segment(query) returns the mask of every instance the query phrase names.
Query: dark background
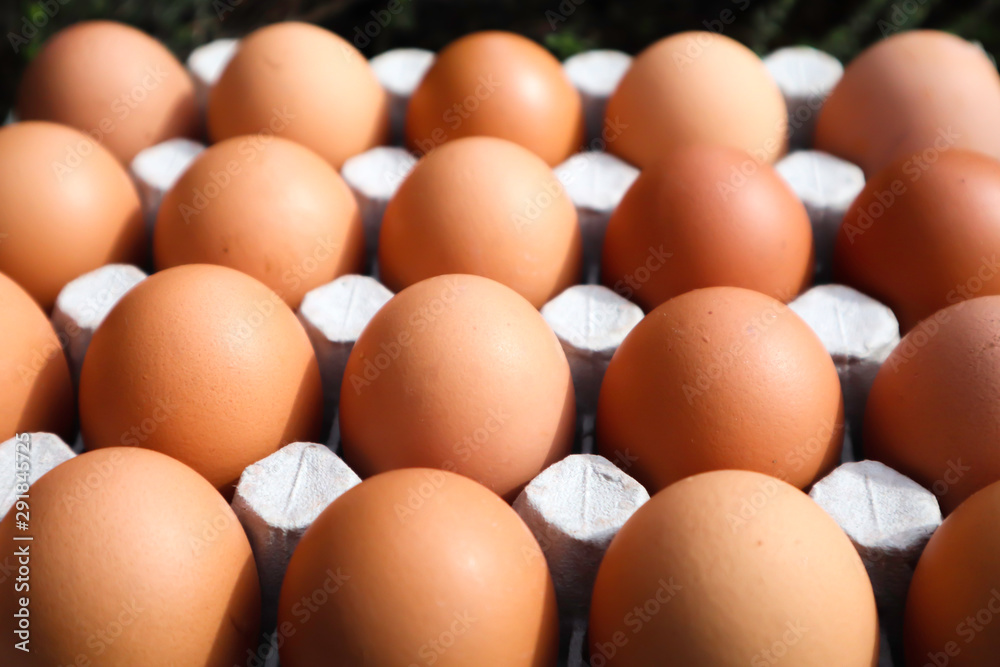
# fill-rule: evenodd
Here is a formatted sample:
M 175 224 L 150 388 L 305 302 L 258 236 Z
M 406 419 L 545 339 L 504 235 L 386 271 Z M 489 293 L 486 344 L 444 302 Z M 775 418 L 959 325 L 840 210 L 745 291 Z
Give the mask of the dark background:
M 762 55 L 778 47 L 793 44 L 812 44 L 846 61 L 866 45 L 893 31 L 921 27 L 944 29 L 981 42 L 991 54 L 1000 49 L 1000 0 L 957 1 L 933 0 L 697 0 L 610 2 L 597 0 L 249 0 L 0 0 L 0 21 L 5 42 L 0 48 L 0 111 L 7 113 L 20 72 L 48 35 L 73 22 L 95 18 L 113 19 L 135 25 L 163 41 L 183 60 L 193 47 L 222 36 L 241 36 L 261 25 L 289 18 L 321 24 L 360 46 L 368 57 L 397 46 L 416 46 L 437 50 L 456 37 L 479 29 L 498 28 L 522 33 L 545 45 L 560 59 L 589 48 L 615 48 L 634 53 L 661 37 L 685 29 L 714 29 L 743 42 Z M 367 27 L 376 37 L 359 37 Z

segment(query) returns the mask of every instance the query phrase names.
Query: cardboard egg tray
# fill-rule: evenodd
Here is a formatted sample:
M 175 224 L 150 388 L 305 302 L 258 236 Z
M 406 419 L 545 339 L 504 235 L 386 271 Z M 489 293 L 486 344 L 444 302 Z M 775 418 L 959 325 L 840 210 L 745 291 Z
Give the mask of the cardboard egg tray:
M 902 609 L 910 577 L 923 548 L 942 518 L 934 494 L 877 461 L 856 461 L 865 400 L 879 366 L 900 340 L 897 320 L 886 306 L 848 287 L 828 284 L 834 234 L 847 208 L 865 184 L 860 168 L 832 156 L 808 150 L 814 117 L 843 70 L 835 58 L 813 49 L 790 47 L 764 59 L 787 100 L 793 150 L 776 167 L 807 207 L 814 231 L 818 285 L 789 304 L 818 334 L 835 362 L 844 395 L 846 424 L 842 464 L 809 493 L 841 525 L 856 547 L 871 577 L 883 628 L 881 665 L 892 665 L 892 653 L 899 655 Z M 603 122 L 605 102 L 632 59 L 617 51 L 594 51 L 571 57 L 563 66 L 584 100 L 588 132 L 586 148 L 554 170 L 577 207 L 584 240 L 585 283 L 570 288 L 543 307 L 541 312 L 561 342 L 571 367 L 579 413 L 574 454 L 545 470 L 526 487 L 513 505 L 537 538 L 545 554 L 557 590 L 562 626 L 562 664 L 573 667 L 588 665 L 586 630 L 590 591 L 605 550 L 618 529 L 649 496 L 627 473 L 630 460 L 609 461 L 595 454 L 594 417 L 601 380 L 614 351 L 644 313 L 628 299 L 632 289 L 626 282 L 608 288 L 598 283 L 601 242 L 608 219 L 639 171 L 603 150 L 616 136 Z M 297 313 L 312 341 L 321 369 L 329 434 L 325 443 L 293 443 L 245 469 L 231 504 L 249 538 L 258 567 L 262 589 L 264 630 L 271 630 L 247 665 L 276 667 L 281 628 L 274 635 L 278 591 L 291 554 L 307 527 L 331 501 L 361 480 L 338 456 L 337 403 L 347 358 L 363 327 L 393 294 L 378 282 L 378 267 L 372 264 L 367 275 L 346 275 L 307 294 Z M 146 276 L 136 267 L 109 265 L 76 279 L 63 289 L 52 316 L 57 332 L 76 331 L 67 352 L 76 380 L 91 334 L 122 295 Z M 417 159 L 400 146 L 383 146 L 349 159 L 341 173 L 356 195 L 362 211 L 369 257 L 373 257 L 384 207 Z M 205 146 L 178 138 L 144 150 L 134 160 L 130 169 L 142 196 L 147 222 L 152 226 L 161 198 Z M 399 141 L 406 101 L 435 56 L 420 49 L 398 49 L 372 59 L 371 64 L 392 99 L 393 136 Z M 202 100 L 236 49 L 236 40 L 219 40 L 195 50 L 187 61 Z M 72 448 L 51 434 L 33 434 L 32 481 L 84 448 L 79 439 Z M 0 517 L 13 505 L 14 482 L 5 476 L 0 487 Z M 14 440 L 0 444 L 0 470 L 14 470 Z

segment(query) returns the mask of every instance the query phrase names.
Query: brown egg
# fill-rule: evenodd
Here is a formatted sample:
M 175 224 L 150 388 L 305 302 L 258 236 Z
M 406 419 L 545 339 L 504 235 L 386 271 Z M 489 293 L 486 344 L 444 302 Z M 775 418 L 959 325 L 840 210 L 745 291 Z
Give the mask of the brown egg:
M 29 530 L 16 529 L 13 511 L 0 524 L 0 537 L 13 553 L 19 547 L 29 550 L 29 590 L 0 596 L 1 664 L 22 667 L 103 665 L 231 667 L 242 662 L 255 647 L 260 619 L 260 589 L 250 545 L 237 518 L 223 498 L 194 471 L 166 456 L 141 449 L 116 447 L 81 455 L 54 468 L 31 486 Z M 21 598 L 28 601 L 30 654 L 15 649 L 16 611 L 22 608 Z M 26 534 L 34 539 L 28 543 L 12 541 Z M 12 577 L 5 586 L 14 587 Z
M 355 197 L 335 169 L 317 154 L 291 141 L 265 134 L 228 139 L 203 152 L 162 200 L 155 230 L 154 254 L 158 269 L 193 263 L 221 264 L 254 276 L 281 296 L 293 308 L 297 308 L 305 293 L 346 273 L 359 272 L 364 264 L 364 243 L 360 211 Z
M 127 163 L 142 149 L 176 137 L 196 137 L 200 129 L 194 85 L 187 71 L 168 49 L 145 33 L 124 24 L 107 21 L 85 21 L 63 29 L 47 41 L 24 73 L 17 95 L 17 114 L 21 120 L 47 120 L 71 126 L 87 134 L 102 144 L 122 162 Z
M 378 475 L 347 491 L 330 505 L 307 531 L 292 556 L 281 590 L 278 630 L 285 638 L 280 655 L 283 667 L 356 667 L 360 665 L 379 667 L 434 664 L 438 667 L 500 666 L 509 667 L 554 667 L 559 643 L 555 593 L 543 553 L 528 528 L 510 507 L 489 490 L 461 476 L 437 470 L 407 468 Z
M 313 150 L 338 169 L 347 158 L 386 142 L 389 134 L 388 97 L 362 54 L 344 39 L 318 26 L 296 22 L 282 22 L 258 29 L 242 40 L 238 50 L 209 94 L 207 117 L 208 130 L 214 142 L 236 136 L 272 133 L 302 144 Z
M 756 163 L 739 150 L 715 146 L 693 146 L 674 151 L 641 172 L 612 215 L 604 239 L 601 278 L 606 285 L 649 310 L 679 294 L 702 287 L 732 286 L 749 288 L 788 302 L 811 283 L 814 268 L 812 232 L 807 210 L 771 165 Z
M 895 162 L 872 178 L 847 212 L 837 238 L 834 255 L 834 269 L 837 279 L 877 298 L 893 309 L 904 332 L 912 328 L 922 319 L 947 306 L 972 297 L 1000 293 L 1000 263 L 996 254 L 1000 251 L 1000 161 L 969 151 L 954 149 L 938 156 L 934 163 L 916 163 L 907 158 Z
M 910 331 L 883 364 L 873 384 L 866 406 L 863 439 L 867 456 L 879 460 L 909 476 L 935 493 L 944 511 L 948 512 L 977 490 L 1000 479 L 1000 449 L 997 445 L 997 435 L 1000 430 L 1000 333 L 1000 296 L 993 295 L 964 301 L 937 313 Z
M 424 155 L 444 143 L 458 138 L 482 135 L 503 138 L 521 145 L 538 155 L 551 166 L 557 165 L 579 150 L 584 138 L 584 120 L 580 96 L 555 58 L 538 44 L 520 35 L 498 31 L 487 31 L 469 34 L 453 42 L 440 52 L 409 101 L 405 130 L 408 148 Z
M 784 304 L 764 295 L 740 288 L 718 287 L 692 291 L 672 299 L 647 315 L 627 336 L 611 360 L 601 387 L 597 417 L 597 435 L 601 454 L 616 463 L 654 492 L 686 476 L 715 469 L 753 470 L 778 477 L 802 489 L 829 472 L 840 459 L 843 425 L 843 403 L 837 372 L 829 355 L 811 328 Z
M 42 431 L 54 433 L 71 443 L 75 434 L 76 410 L 74 391 L 67 361 L 60 342 L 49 320 L 36 302 L 18 285 L 0 272 L 0 386 L 4 387 L 0 395 L 0 442 L 6 441 L 17 433 Z
M 994 483 L 969 497 L 947 518 L 933 535 L 924 550 L 914 573 L 907 598 L 904 629 L 907 665 L 922 667 L 926 665 L 947 665 L 951 667 L 984 667 L 996 664 L 1000 651 L 1000 569 L 1000 531 L 995 529 L 1000 523 L 1000 483 Z
M 233 269 L 211 265 L 187 265 L 158 272 L 129 291 L 110 313 L 94 335 L 83 365 L 80 388 L 80 409 L 84 442 L 89 449 L 122 445 L 143 447 L 166 453 L 194 468 L 228 497 L 244 468 L 293 441 L 315 441 L 319 434 L 322 404 L 319 370 L 312 347 L 296 316 L 278 296 L 259 282 Z
M 608 102 L 605 119 L 607 150 L 641 168 L 645 168 L 673 149 L 694 144 L 720 145 L 744 150 L 758 163 L 772 163 L 785 152 L 787 141 L 787 111 L 783 96 L 759 57 L 743 45 L 723 35 L 707 32 L 684 32 L 659 40 L 638 55 Z
M 430 277 L 451 273 L 464 273 L 489 277 L 515 290 L 538 308 L 579 280 L 582 261 L 581 236 L 574 205 L 552 170 L 535 154 L 509 141 L 487 137 L 471 137 L 449 143 L 420 160 L 389 202 L 382 223 L 379 244 L 380 277 L 390 289 L 397 290 Z
M 340 401 L 340 423 L 343 451 L 348 462 L 362 477 L 395 468 L 414 467 L 440 468 L 469 476 L 511 501 L 525 484 L 551 464 L 570 453 L 575 425 L 575 397 L 568 363 L 559 342 L 540 314 L 527 301 L 499 283 L 478 276 L 452 275 L 427 279 L 400 292 L 376 313 L 353 348 L 345 370 Z
M 591 665 L 611 667 L 657 667 L 664 664 L 693 666 L 731 667 L 783 664 L 798 667 L 875 667 L 879 656 L 879 630 L 873 591 L 861 559 L 840 527 L 809 497 L 793 487 L 765 475 L 743 471 L 715 471 L 684 479 L 657 494 L 633 515 L 614 538 L 600 566 L 593 595 L 589 628 Z
M 995 66 L 982 48 L 953 35 L 938 31 L 923 30 L 903 32 L 878 42 L 864 51 L 848 65 L 840 82 L 825 102 L 817 121 L 815 144 L 818 149 L 838 155 L 861 166 L 870 176 L 900 158 L 933 161 L 937 154 L 954 147 L 973 149 L 1000 158 L 1000 128 L 995 121 L 1000 115 L 1000 80 Z
M 128 174 L 109 152 L 86 136 L 68 127 L 46 122 L 20 122 L 0 129 L 0 270 L 22 285 L 47 311 L 51 309 L 59 292 L 65 284 L 81 275 L 109 263 L 141 263 L 145 260 L 147 241 L 139 196 Z

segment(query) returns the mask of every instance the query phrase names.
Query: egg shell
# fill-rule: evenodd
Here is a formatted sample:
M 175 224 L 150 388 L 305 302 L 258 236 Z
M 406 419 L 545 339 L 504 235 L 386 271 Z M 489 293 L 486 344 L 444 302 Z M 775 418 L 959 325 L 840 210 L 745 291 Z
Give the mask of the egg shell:
M 389 99 L 363 55 L 350 43 L 323 28 L 301 22 L 281 22 L 258 29 L 242 40 L 237 51 L 209 93 L 207 123 L 210 136 L 216 142 L 235 136 L 270 132 L 309 147 L 339 169 L 347 158 L 387 141 L 389 134 Z
M 551 166 L 557 165 L 579 149 L 584 139 L 584 116 L 580 96 L 556 59 L 541 46 L 522 36 L 502 31 L 486 31 L 469 34 L 453 42 L 442 50 L 412 95 L 408 106 L 405 130 L 407 146 L 415 152 L 426 154 L 446 142 L 463 137 L 482 135 L 503 138 L 521 145 L 535 153 Z
M 676 34 L 657 41 L 639 54 L 608 101 L 605 122 L 609 151 L 640 168 L 649 166 L 665 153 L 682 146 L 704 144 L 728 146 L 746 151 L 759 162 L 773 162 L 786 151 L 788 124 L 786 106 L 782 93 L 759 57 L 739 42 L 719 34 L 695 31 Z
M 476 276 L 448 275 L 423 281 L 399 293 L 377 312 L 356 342 L 348 360 L 341 389 L 340 424 L 345 460 L 363 477 L 400 467 L 431 467 L 454 471 L 473 478 L 512 502 L 523 486 L 543 470 L 570 453 L 575 423 L 575 398 L 569 366 L 558 340 L 538 311 L 513 291 L 493 281 Z
M 590 619 L 591 664 L 601 656 L 608 667 L 664 665 L 663 656 L 670 656 L 670 664 L 722 667 L 773 664 L 774 657 L 797 667 L 875 667 L 879 657 L 879 634 L 875 600 L 863 564 L 845 534 L 822 509 L 797 489 L 765 475 L 744 471 L 714 471 L 685 479 L 663 490 L 637 510 L 613 539 L 597 576 Z
M 20 594 L 30 599 L 30 654 L 14 649 L 18 594 L 0 595 L 0 628 L 9 639 L 0 644 L 0 663 L 22 667 L 47 667 L 51 665 L 141 665 L 148 667 L 183 665 L 226 667 L 241 663 L 257 641 L 261 596 L 250 546 L 236 517 L 223 498 L 196 472 L 167 456 L 142 449 L 117 447 L 83 454 L 54 468 L 32 486 L 30 496 L 30 542 L 16 542 L 15 515 L 9 513 L 0 526 L 0 535 L 6 544 L 26 545 L 30 552 L 30 590 Z
M 125 294 L 94 334 L 83 366 L 80 389 L 80 410 L 84 441 L 89 449 L 123 445 L 144 447 L 165 453 L 191 466 L 228 497 L 244 468 L 294 441 L 317 441 L 322 414 L 322 394 L 318 366 L 311 344 L 293 312 L 265 285 L 233 269 L 211 265 L 185 265 L 154 274 Z
M 811 224 L 806 209 L 779 174 L 769 164 L 757 164 L 739 150 L 716 146 L 693 146 L 674 151 L 641 172 L 612 215 L 605 235 L 602 259 L 602 280 L 606 285 L 640 304 L 647 312 L 674 296 L 697 288 L 715 286 L 733 286 L 754 289 L 787 303 L 811 283 L 815 265 Z
M 856 163 L 870 176 L 899 159 L 910 158 L 932 162 L 938 153 L 956 147 L 977 150 L 1000 159 L 1000 129 L 995 121 L 1000 114 L 1000 77 L 986 52 L 980 47 L 948 33 L 930 30 L 902 32 L 882 40 L 865 50 L 849 64 L 841 80 L 824 104 L 817 121 L 815 144 L 817 148 Z
M 379 241 L 379 265 L 382 282 L 395 291 L 427 278 L 448 273 L 473 274 L 491 278 L 515 290 L 538 308 L 579 280 L 582 268 L 582 241 L 575 207 L 558 178 L 543 160 L 515 143 L 491 137 L 471 137 L 450 142 L 420 160 L 403 182 L 385 209 Z
M 866 454 L 902 472 L 935 493 L 945 513 L 950 512 L 975 491 L 1000 479 L 1000 449 L 997 445 L 997 434 L 1000 429 L 1000 350 L 995 346 L 1000 334 L 1000 296 L 993 295 L 962 302 L 937 313 L 907 334 L 883 364 L 872 386 L 865 411 L 864 438 Z
M 964 299 L 1000 293 L 998 253 L 1000 249 L 1000 161 L 972 151 L 954 149 L 940 155 L 935 162 L 918 167 L 907 158 L 900 159 L 874 176 L 846 213 L 837 238 L 834 253 L 834 273 L 838 280 L 870 295 L 892 308 L 904 333 L 939 310 Z
M 298 306 L 307 292 L 345 274 L 360 271 L 364 263 L 364 241 L 359 204 L 337 171 L 317 154 L 299 144 L 282 138 L 259 135 L 229 139 L 214 145 L 198 157 L 163 200 L 157 220 L 154 239 L 154 257 L 159 269 L 185 264 L 206 263 L 227 266 L 252 275 L 280 295 L 292 309 Z
M 293 555 L 282 587 L 278 626 L 291 628 L 280 651 L 284 667 L 304 667 L 320 664 L 345 667 L 423 664 L 432 659 L 437 666 L 502 665 L 507 667 L 554 666 L 559 643 L 555 591 L 541 550 L 527 527 L 509 506 L 487 489 L 464 477 L 439 470 L 405 469 L 377 475 L 339 496 L 306 532 Z M 308 614 L 308 605 L 319 608 Z
M 610 361 L 601 389 L 597 415 L 597 436 L 601 454 L 620 465 L 653 493 L 685 476 L 716 469 L 746 469 L 775 475 L 802 489 L 831 470 L 839 460 L 843 433 L 843 402 L 836 368 L 816 334 L 787 306 L 762 294 L 739 288 L 720 287 L 692 291 L 670 300 L 646 316 L 627 336 Z
M 23 289 L 4 274 L 0 273 L 0 311 L 3 315 L 0 324 L 0 384 L 3 388 L 0 398 L 0 443 L 19 433 L 44 431 L 57 434 L 65 440 L 71 442 L 75 433 L 76 419 L 76 403 L 68 363 L 59 340 L 50 322 L 38 305 Z
M 1000 611 L 1000 532 L 995 529 L 1000 523 L 1000 483 L 993 483 L 967 499 L 942 524 L 928 542 L 914 573 L 907 600 L 904 631 L 907 665 L 919 666 L 944 662 L 951 667 L 976 667 L 995 664 L 1000 651 L 1000 624 L 994 623 Z
M 85 135 L 71 128 L 47 122 L 28 121 L 0 128 L 0 270 L 23 286 L 48 312 L 62 287 L 75 278 L 109 263 L 141 264 L 145 260 L 147 243 L 139 195 L 123 166 L 104 148 Z
M 138 29 L 119 23 L 108 21 L 84 21 L 61 30 L 46 42 L 25 71 L 17 95 L 17 113 L 21 120 L 46 120 L 71 126 L 92 136 L 126 165 L 142 149 L 176 137 L 197 137 L 200 125 L 193 80 L 183 66 L 166 47 Z

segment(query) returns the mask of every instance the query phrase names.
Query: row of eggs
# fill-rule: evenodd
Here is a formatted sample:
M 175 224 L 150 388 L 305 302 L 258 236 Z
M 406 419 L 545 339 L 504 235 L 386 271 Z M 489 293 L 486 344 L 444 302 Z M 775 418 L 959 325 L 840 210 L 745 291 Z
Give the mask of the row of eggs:
M 842 407 L 835 371 L 811 332 L 772 298 L 738 289 L 689 290 L 715 284 L 749 287 L 787 302 L 811 280 L 812 244 L 805 212 L 766 164 L 784 150 L 784 105 L 747 109 L 746 100 L 774 100 L 773 86 L 750 53 L 718 36 L 674 36 L 638 57 L 607 112 L 627 121 L 621 139 L 608 148 L 645 169 L 610 224 L 604 260 L 606 282 L 645 265 L 650 249 L 666 245 L 678 260 L 637 290 L 637 300 L 651 313 L 608 373 L 601 442 L 637 452 L 649 447 L 633 472 L 652 489 L 675 489 L 655 504 L 676 506 L 682 525 L 699 522 L 712 497 L 729 503 L 753 492 L 762 480 L 721 474 L 676 487 L 672 482 L 705 468 L 746 467 L 782 474 L 767 465 L 776 432 L 801 426 L 788 440 L 801 442 L 816 424 L 831 423 L 829 443 L 822 443 L 794 485 L 807 486 L 836 462 Z M 143 446 L 171 453 L 225 491 L 246 464 L 273 450 L 275 442 L 314 438 L 321 398 L 315 362 L 292 314 L 272 297 L 273 291 L 293 308 L 311 285 L 275 281 L 319 251 L 330 266 L 315 277 L 316 285 L 357 269 L 362 261 L 357 206 L 335 170 L 345 158 L 385 139 L 383 98 L 364 73 L 365 61 L 312 26 L 277 25 L 249 36 L 211 96 L 208 132 L 219 141 L 185 175 L 162 209 L 153 245 L 157 268 L 166 269 L 129 294 L 96 337 L 81 381 L 80 411 L 89 448 L 117 445 L 134 420 L 156 406 L 183 404 Z M 535 310 L 579 276 L 579 235 L 574 211 L 548 169 L 580 144 L 579 112 L 571 90 L 569 106 L 558 99 L 565 87 L 539 85 L 534 77 L 556 72 L 540 49 L 523 59 L 496 56 L 476 72 L 475 85 L 490 87 L 489 68 L 523 65 L 524 86 L 496 86 L 496 100 L 510 90 L 526 95 L 498 107 L 491 126 L 488 113 L 469 114 L 453 135 L 440 127 L 452 99 L 466 99 L 470 78 L 431 72 L 415 97 L 408 123 L 411 146 L 443 144 L 422 160 L 387 211 L 379 261 L 387 284 L 404 292 L 385 309 L 357 346 L 347 377 L 368 381 L 343 391 L 345 455 L 363 473 L 439 463 L 456 438 L 476 427 L 481 414 L 452 408 L 456 404 L 485 408 L 515 404 L 513 427 L 492 443 L 489 456 L 475 457 L 477 469 L 460 470 L 508 498 L 540 469 L 565 454 L 572 436 L 572 384 L 559 346 Z M 873 128 L 874 109 L 884 110 L 909 92 L 905 80 L 888 92 L 876 84 L 849 86 L 852 70 L 885 76 L 899 59 L 906 63 L 936 49 L 962 60 L 947 70 L 985 76 L 983 54 L 959 39 L 918 33 L 888 40 L 849 67 L 841 95 L 849 113 L 869 112 L 838 126 L 820 122 L 817 143 L 864 166 L 872 180 L 853 211 L 863 234 L 841 233 L 847 276 L 854 265 L 858 275 L 851 279 L 894 307 L 905 329 L 949 302 L 948 293 L 938 294 L 941 284 L 951 289 L 979 263 L 968 251 L 990 243 L 990 194 L 997 189 L 993 159 L 962 150 L 959 145 L 990 153 L 990 127 L 977 114 L 989 110 L 997 76 L 954 84 L 954 76 L 939 78 L 934 85 L 939 98 L 901 112 L 886 122 L 906 140 Z M 124 142 L 110 154 L 66 128 L 29 121 L 0 131 L 12 225 L 4 229 L 13 252 L 0 254 L 0 267 L 47 308 L 64 282 L 87 270 L 87 262 L 142 261 L 147 240 L 142 235 L 137 201 L 112 155 L 126 161 L 143 144 L 178 134 L 171 115 L 162 116 L 153 125 L 171 130 L 128 147 L 129 132 L 108 132 L 104 144 Z M 867 664 L 878 649 L 871 593 L 849 545 L 800 496 L 780 488 L 794 508 L 778 516 L 782 537 L 800 537 L 787 523 L 820 524 L 804 541 L 838 563 L 797 571 L 805 579 L 788 585 L 787 593 L 820 597 L 856 625 L 816 640 L 802 664 Z M 383 623 L 393 610 L 372 610 L 367 602 L 381 590 L 359 588 L 358 599 L 328 608 L 339 615 L 309 636 L 306 649 L 287 648 L 289 664 L 311 664 L 349 646 L 340 661 L 356 665 L 375 646 L 386 651 L 384 665 L 411 655 L 434 636 L 429 628 Z M 519 609 L 508 594 L 503 612 L 523 623 L 468 655 L 452 652 L 454 664 L 485 664 L 483 656 L 505 656 L 503 664 L 550 664 L 552 654 L 552 604 L 541 569 L 516 573 L 527 607 Z M 680 413 L 663 415 L 664 376 L 683 377 L 684 370 L 697 388 L 700 348 L 710 358 L 722 349 L 740 357 L 750 344 L 750 367 L 744 379 L 716 389 L 705 414 L 683 408 L 699 402 L 685 392 L 682 380 L 669 407 Z M 242 637 L 252 636 L 252 578 L 242 547 L 231 533 L 231 560 L 219 559 L 230 575 L 219 586 L 241 594 L 226 599 L 243 613 L 225 606 L 191 624 L 212 630 L 226 617 Z M 663 555 L 649 547 L 662 537 L 649 527 L 632 529 L 630 555 L 610 559 L 607 588 L 638 602 L 650 594 L 662 606 L 676 591 L 639 582 L 629 591 L 628 577 L 642 559 Z M 615 625 L 628 616 L 628 607 L 602 596 L 592 639 L 595 656 L 654 665 L 656 645 L 629 639 L 622 646 Z M 104 71 L 81 66 L 63 74 L 31 74 L 58 60 L 58 36 L 27 73 L 19 99 L 50 100 L 59 113 L 70 113 L 87 107 L 64 96 L 65 81 L 81 82 L 87 72 Z M 74 414 L 72 386 L 67 391 L 54 357 L 25 401 L 30 409 L 21 413 Z M 328 557 L 330 542 L 302 551 L 305 595 L 327 583 L 315 578 L 329 562 L 368 562 L 374 556 L 363 539 L 356 553 Z M 436 67 L 488 57 L 496 40 L 524 45 L 524 40 L 503 35 L 468 36 L 443 52 Z M 734 415 L 741 426 L 690 461 L 663 447 L 664 432 L 672 431 L 679 442 L 709 438 L 715 425 Z M 22 294 L 11 284 L 4 308 L 39 336 L 22 345 L 25 355 L 44 347 L 50 335 L 31 306 L 15 307 Z M 296 78 L 317 76 L 316 53 L 359 72 L 338 78 L 354 85 L 347 93 Z M 230 660 L 240 641 L 192 630 L 204 643 L 191 643 L 192 654 L 170 653 L 170 660 L 198 660 L 211 651 Z M 294 105 L 287 131 L 277 133 L 296 141 L 254 141 L 263 127 L 273 127 L 276 105 L 297 101 L 296 84 L 305 108 Z M 703 659 L 705 650 L 744 652 L 748 645 L 766 644 L 754 635 L 746 643 L 693 642 L 685 660 Z M 723 552 L 744 559 L 748 546 L 711 532 L 704 543 L 707 559 Z M 378 523 L 347 527 L 342 522 L 370 516 L 357 508 L 330 522 L 328 536 L 380 531 Z M 428 579 L 425 565 L 405 579 L 429 581 L 423 600 L 450 588 L 456 569 L 442 566 L 440 580 Z M 343 117 L 304 110 L 325 94 L 357 102 Z M 419 482 L 375 476 L 370 491 L 389 513 L 390 485 L 399 483 L 406 490 Z M 931 147 L 945 129 L 951 139 L 932 165 L 916 167 L 910 156 Z M 20 115 L 89 128 L 90 118 L 75 122 L 18 102 Z M 766 156 L 756 161 L 749 187 L 730 182 L 747 157 L 739 149 Z M 472 557 L 446 548 L 454 533 L 441 536 L 429 563 Z M 989 322 L 993 299 L 978 300 L 961 321 Z M 703 67 L 735 77 L 745 88 L 707 83 Z M 125 505 L 133 520 L 142 523 L 168 503 L 165 495 L 148 510 Z M 447 513 L 471 503 L 479 487 L 467 486 L 460 499 L 443 501 Z M 950 502 L 954 505 L 991 479 L 978 473 Z M 274 236 L 245 233 L 247 219 L 274 224 Z M 316 128 L 293 134 L 296 120 L 342 133 L 327 141 Z M 278 93 L 269 93 L 258 64 L 277 72 Z M 556 118 L 543 133 L 514 121 Z M 149 565 L 136 531 L 124 531 L 139 551 L 134 561 Z M 886 430 L 914 423 L 908 414 L 885 419 Z M 407 638 L 373 636 L 365 632 L 377 624 Z M 695 545 L 684 542 L 683 557 L 700 567 Z M 988 336 L 990 328 L 955 324 L 955 330 Z M 149 475 L 132 474 L 137 493 L 152 484 Z M 70 470 L 50 493 L 57 502 L 61 488 L 71 488 Z M 383 576 L 399 562 L 372 564 L 372 574 Z M 802 372 L 775 378 L 762 370 L 801 368 Z M 519 527 L 507 547 L 530 546 Z M 185 105 L 168 101 L 148 105 L 159 113 Z M 913 249 L 903 245 L 914 235 L 910 220 L 923 224 Z M 766 405 L 742 405 L 741 396 L 767 397 Z M 226 264 L 261 281 L 202 264 Z M 105 173 L 115 195 L 100 200 Z M 505 376 L 507 386 L 489 386 L 483 378 Z M 747 534 L 746 540 L 775 538 L 774 531 Z M 500 282 L 441 274 L 479 273 Z M 710 97 L 736 92 L 740 105 Z M 310 66 L 281 66 L 280 54 Z M 70 529 L 47 519 L 61 540 Z M 62 41 L 91 27 L 82 25 L 61 34 Z M 422 528 L 411 539 L 431 541 L 434 535 Z M 135 464 L 167 469 L 162 458 Z M 746 415 L 775 415 L 763 426 Z M 974 113 L 956 102 L 975 96 Z M 137 45 L 126 59 L 130 66 L 140 62 Z M 60 244 L 72 250 L 64 258 L 51 255 Z M 537 204 L 538 215 L 523 214 L 525 202 Z M 66 432 L 56 420 L 36 427 Z M 248 322 L 259 322 L 249 336 L 238 336 Z M 60 616 L 53 609 L 41 612 L 58 626 Z M 630 97 L 639 102 L 633 116 L 626 111 Z M 486 548 L 486 557 L 500 558 L 498 546 Z M 57 643 L 50 657 L 67 662 Z M 464 294 L 460 307 L 439 309 Z M 67 561 L 53 572 L 76 572 Z M 111 449 L 106 456 L 142 456 Z M 829 575 L 828 587 L 808 588 Z M 81 207 L 68 217 L 65 201 Z M 13 430 L 33 430 L 37 424 L 14 425 Z M 718 228 L 704 225 L 705 220 L 729 223 Z M 365 360 L 377 365 L 372 381 Z M 374 98 L 366 114 L 352 115 Z M 37 249 L 35 257 L 24 253 L 25 244 Z M 665 111 L 675 114 L 672 124 L 663 121 Z M 345 634 L 324 636 L 334 626 Z M 44 395 L 54 386 L 56 401 Z M 449 620 L 431 619 L 447 629 Z M 92 563 L 95 572 L 108 564 Z

